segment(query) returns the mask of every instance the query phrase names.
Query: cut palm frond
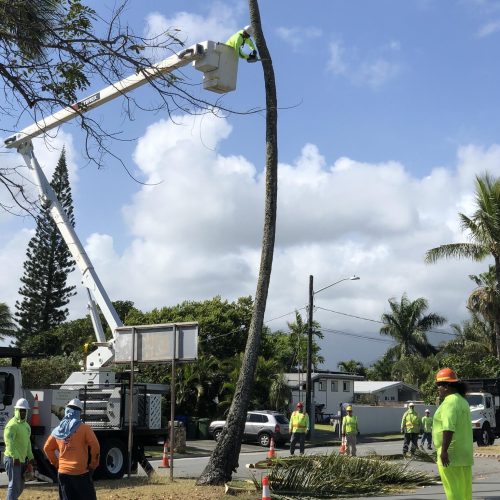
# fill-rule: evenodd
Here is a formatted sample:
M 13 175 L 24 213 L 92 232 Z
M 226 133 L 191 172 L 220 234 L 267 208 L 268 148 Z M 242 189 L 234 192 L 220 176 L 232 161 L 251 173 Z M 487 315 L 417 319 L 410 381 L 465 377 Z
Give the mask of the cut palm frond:
M 359 495 L 364 495 L 387 492 L 397 487 L 402 488 L 414 487 L 433 483 L 435 479 L 431 476 L 423 472 L 410 470 L 406 464 L 396 464 L 381 460 L 375 460 L 368 458 L 341 456 L 333 453 L 329 455 L 311 455 L 273 460 L 270 465 L 269 479 L 270 487 L 273 492 L 286 498 L 332 498 L 340 496 Z

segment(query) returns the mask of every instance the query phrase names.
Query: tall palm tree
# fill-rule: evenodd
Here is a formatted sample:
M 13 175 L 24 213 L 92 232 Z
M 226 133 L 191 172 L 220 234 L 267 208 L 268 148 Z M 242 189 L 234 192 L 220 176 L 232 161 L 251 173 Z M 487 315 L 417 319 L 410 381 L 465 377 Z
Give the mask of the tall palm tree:
M 433 313 L 425 315 L 425 313 L 428 308 L 428 301 L 422 297 L 412 301 L 407 296 L 405 292 L 399 302 L 393 298 L 389 299 L 389 304 L 391 309 L 391 313 L 384 313 L 381 318 L 384 325 L 380 330 L 381 334 L 389 336 L 396 340 L 397 345 L 389 349 L 394 359 L 397 360 L 415 355 L 419 355 L 425 357 L 436 352 L 436 350 L 428 341 L 426 333 L 433 327 L 441 325 L 446 321 L 443 317 Z
M 262 63 L 266 100 L 266 167 L 264 223 L 260 266 L 253 310 L 243 362 L 235 393 L 224 429 L 206 467 L 197 481 L 197 485 L 220 485 L 231 480 L 233 471 L 237 470 L 248 405 L 249 405 L 258 355 L 272 267 L 276 229 L 278 176 L 277 109 L 277 101 L 275 77 L 271 55 L 268 49 L 262 27 L 258 0 L 248 0 L 250 20 L 255 32 L 255 41 Z
M 462 229 L 468 233 L 469 242 L 446 244 L 429 250 L 426 254 L 426 262 L 433 263 L 442 258 L 467 258 L 476 261 L 481 261 L 489 256 L 493 256 L 495 272 L 497 296 L 500 296 L 500 178 L 493 178 L 487 173 L 476 177 L 476 196 L 475 200 L 476 210 L 471 217 L 459 213 Z M 496 342 L 496 353 L 500 360 L 500 308 L 497 307 L 494 316 L 494 327 Z
M 0 339 L 3 339 L 5 335 L 9 336 L 14 334 L 17 330 L 8 306 L 6 303 L 0 303 Z
M 463 321 L 461 324 L 454 324 L 450 325 L 456 337 L 441 346 L 440 354 L 460 354 L 466 352 L 471 356 L 480 359 L 490 355 L 496 355 L 496 346 L 495 337 L 492 324 L 482 320 L 474 313 L 471 319 Z

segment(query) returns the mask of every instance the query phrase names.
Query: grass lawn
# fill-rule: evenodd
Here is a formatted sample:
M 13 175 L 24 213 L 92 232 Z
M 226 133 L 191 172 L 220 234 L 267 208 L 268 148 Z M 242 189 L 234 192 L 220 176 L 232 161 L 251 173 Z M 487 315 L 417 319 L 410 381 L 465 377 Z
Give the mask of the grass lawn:
M 149 481 L 145 478 L 133 477 L 129 480 L 125 478 L 119 481 L 96 481 L 97 497 L 101 500 L 177 500 L 181 498 L 189 498 L 189 500 L 213 500 L 227 498 L 224 487 L 205 487 L 195 486 L 195 480 L 189 480 L 175 479 L 173 483 L 166 477 L 159 476 Z M 29 483 L 21 496 L 20 500 L 26 499 L 35 500 L 54 500 L 58 495 L 56 485 L 40 483 Z M 238 500 L 256 500 L 261 498 L 261 493 L 256 491 L 252 485 L 245 483 L 233 483 L 237 487 L 249 490 L 237 495 Z M 2 486 L 0 495 L 4 499 L 6 488 Z

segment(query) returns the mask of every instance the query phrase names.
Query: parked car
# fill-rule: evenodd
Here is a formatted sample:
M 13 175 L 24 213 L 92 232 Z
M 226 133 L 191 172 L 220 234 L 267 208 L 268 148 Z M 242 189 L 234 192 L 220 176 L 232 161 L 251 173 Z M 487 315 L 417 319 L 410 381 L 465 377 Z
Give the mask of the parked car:
M 289 439 L 289 421 L 284 415 L 275 411 L 264 410 L 260 411 L 248 411 L 245 425 L 243 441 L 257 441 L 262 447 L 269 447 L 272 436 L 276 444 L 285 444 Z M 226 422 L 222 420 L 210 422 L 209 433 L 216 441 L 218 439 Z

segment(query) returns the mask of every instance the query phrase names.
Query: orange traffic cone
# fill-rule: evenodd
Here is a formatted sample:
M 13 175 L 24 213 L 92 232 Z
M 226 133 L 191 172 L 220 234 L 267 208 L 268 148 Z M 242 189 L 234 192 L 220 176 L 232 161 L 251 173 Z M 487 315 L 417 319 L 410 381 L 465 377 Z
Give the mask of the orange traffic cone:
M 264 476 L 262 480 L 262 500 L 271 500 L 269 485 L 269 481 L 268 476 Z
M 40 426 L 40 419 L 39 410 L 38 395 L 36 394 L 35 396 L 31 420 L 31 426 Z
M 169 451 L 169 444 L 167 440 L 165 440 L 164 444 L 162 460 L 162 464 L 158 467 L 161 468 L 170 468 L 168 457 Z
M 275 446 L 273 437 L 271 437 L 270 444 L 270 446 L 267 457 L 269 459 L 275 458 L 276 456 Z

